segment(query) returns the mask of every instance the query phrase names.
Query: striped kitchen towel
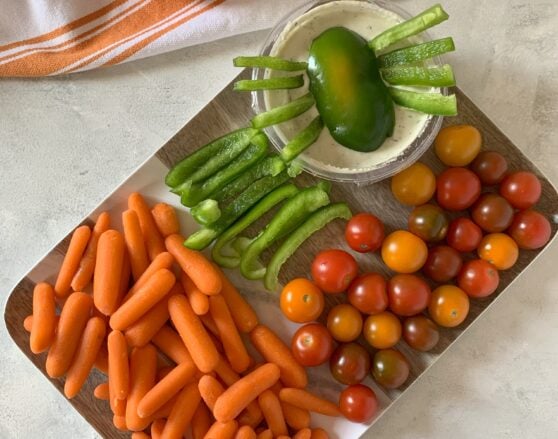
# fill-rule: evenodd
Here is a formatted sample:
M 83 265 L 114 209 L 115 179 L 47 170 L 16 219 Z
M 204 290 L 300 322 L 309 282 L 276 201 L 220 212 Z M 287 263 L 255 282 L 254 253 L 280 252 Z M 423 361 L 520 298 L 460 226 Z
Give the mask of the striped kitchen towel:
M 0 77 L 29 77 L 72 73 L 146 57 L 242 33 L 268 28 L 291 9 L 309 0 L 76 0 L 0 0 Z

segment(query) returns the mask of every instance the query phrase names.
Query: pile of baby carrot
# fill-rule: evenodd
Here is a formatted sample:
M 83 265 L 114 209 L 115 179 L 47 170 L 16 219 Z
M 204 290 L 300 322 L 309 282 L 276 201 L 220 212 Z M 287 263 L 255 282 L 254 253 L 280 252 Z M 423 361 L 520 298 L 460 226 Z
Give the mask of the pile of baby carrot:
M 100 400 L 107 400 L 113 413 L 113 423 L 119 430 L 132 432 L 132 438 L 182 438 L 190 429 L 193 439 L 295 438 L 318 439 L 329 437 L 323 429 L 310 429 L 310 411 L 331 416 L 340 416 L 338 406 L 307 391 L 307 376 L 304 368 L 297 363 L 290 350 L 272 330 L 259 323 L 256 313 L 220 269 L 199 252 L 185 248 L 174 208 L 162 202 L 150 209 L 141 194 L 133 193 L 128 198 L 128 210 L 122 213 L 123 233 L 110 228 L 111 218 L 107 212 L 100 214 L 93 228 L 81 226 L 74 231 L 54 287 L 44 282 L 36 285 L 33 294 L 33 314 L 25 319 L 24 325 L 30 332 L 30 349 L 36 354 L 47 351 L 46 370 L 51 378 L 65 377 L 64 394 L 70 399 L 78 395 L 94 366 L 107 376 L 107 380 L 95 388 L 94 395 Z M 256 361 L 247 350 L 247 339 L 264 359 Z

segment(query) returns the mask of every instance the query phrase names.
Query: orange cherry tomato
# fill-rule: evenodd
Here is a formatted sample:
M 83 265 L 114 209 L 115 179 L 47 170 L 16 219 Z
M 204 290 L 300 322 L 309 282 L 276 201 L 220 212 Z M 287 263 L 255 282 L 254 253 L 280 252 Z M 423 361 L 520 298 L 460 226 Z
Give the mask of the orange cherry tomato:
M 478 250 L 478 254 L 480 258 L 485 260 L 493 265 L 499 270 L 505 270 L 511 268 L 517 261 L 519 254 L 518 246 L 512 238 L 506 234 L 502 233 L 494 233 L 485 236 L 479 245 Z
M 299 278 L 291 281 L 283 288 L 280 298 L 280 307 L 286 317 L 290 320 L 297 323 L 306 323 L 316 320 L 320 315 L 324 308 L 324 299 L 323 294 L 319 288 L 311 281 L 303 278 Z
M 359 311 L 351 305 L 347 304 L 341 304 L 332 308 L 329 312 L 327 320 L 327 327 L 334 339 L 341 342 L 349 342 L 355 340 L 361 333 L 363 324 L 362 317 Z
M 427 258 L 428 254 L 428 250 L 424 241 L 415 235 L 407 231 L 400 230 L 392 233 L 386 237 L 383 243 L 381 252 L 384 263 L 391 269 L 399 273 L 413 273 L 421 269 Z
M 429 313 L 433 320 L 439 325 L 445 327 L 453 327 L 457 326 L 463 322 L 467 316 L 469 311 L 469 300 L 467 295 L 462 289 L 452 285 L 444 285 L 437 288 L 433 291 L 429 307 Z
M 394 346 L 400 340 L 402 332 L 402 327 L 398 318 L 393 314 L 389 312 L 382 312 L 377 314 L 369 316 L 364 323 L 363 333 L 365 338 L 371 346 L 377 349 L 386 349 Z
M 481 134 L 477 128 L 469 125 L 457 125 L 444 128 L 439 133 L 434 142 L 434 147 L 436 154 L 443 163 L 448 166 L 457 167 L 466 166 L 474 160 L 479 153 L 481 148 L 482 140 Z
M 418 162 L 392 177 L 391 184 L 391 189 L 396 199 L 403 204 L 416 206 L 427 203 L 433 196 L 436 189 L 436 178 L 430 167 Z

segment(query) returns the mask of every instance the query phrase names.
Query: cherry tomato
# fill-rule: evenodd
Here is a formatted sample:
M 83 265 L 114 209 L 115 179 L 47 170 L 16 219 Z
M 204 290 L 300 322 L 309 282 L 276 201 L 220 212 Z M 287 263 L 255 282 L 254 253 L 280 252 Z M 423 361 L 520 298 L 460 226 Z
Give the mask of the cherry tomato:
M 334 351 L 330 359 L 330 370 L 334 378 L 341 383 L 349 385 L 360 383 L 366 376 L 370 368 L 370 356 L 364 347 L 356 343 L 340 344 Z
M 429 167 L 419 162 L 418 162 L 392 177 L 391 184 L 391 189 L 396 199 L 401 203 L 407 205 L 420 205 L 429 201 L 433 196 L 436 189 L 436 179 L 434 174 Z
M 411 316 L 419 313 L 427 308 L 430 301 L 431 289 L 425 281 L 416 275 L 408 274 L 399 274 L 388 280 L 388 293 L 390 308 L 395 314 L 402 316 Z
M 345 237 L 347 242 L 352 249 L 360 253 L 372 252 L 379 249 L 384 238 L 384 225 L 376 216 L 366 213 L 359 213 L 351 218 L 347 224 L 345 231 Z
M 465 168 L 448 168 L 438 176 L 437 183 L 437 200 L 439 205 L 446 209 L 454 211 L 463 210 L 472 206 L 479 196 L 481 189 L 481 184 L 479 178 L 471 171 Z
M 471 165 L 471 169 L 479 178 L 484 185 L 494 185 L 500 183 L 504 178 L 508 169 L 508 165 L 504 156 L 497 152 L 493 151 L 482 151 L 476 158 Z
M 547 244 L 550 239 L 552 231 L 550 223 L 546 217 L 537 211 L 533 210 L 527 210 L 516 213 L 508 232 L 516 242 L 520 248 L 532 250 L 540 248 Z
M 388 311 L 369 316 L 365 321 L 363 328 L 363 334 L 365 338 L 371 346 L 377 349 L 385 349 L 393 346 L 401 339 L 402 328 L 399 319 L 393 314 Z
M 349 342 L 355 340 L 361 333 L 363 324 L 362 317 L 359 311 L 351 305 L 347 304 L 339 304 L 332 308 L 329 312 L 327 319 L 327 327 L 334 339 L 343 342 Z
M 325 293 L 340 293 L 345 291 L 358 273 L 358 266 L 356 261 L 352 255 L 342 250 L 334 249 L 322 251 L 314 258 L 311 269 L 312 277 L 317 286 Z
M 447 233 L 449 222 L 447 217 L 443 210 L 437 206 L 430 204 L 428 204 L 416 207 L 411 213 L 408 222 L 408 230 L 427 242 L 436 242 L 444 239 Z
M 465 263 L 457 279 L 458 286 L 466 292 L 470 297 L 477 298 L 486 297 L 494 293 L 498 286 L 499 282 L 499 273 L 493 265 L 482 259 L 475 259 Z
M 485 236 L 481 242 L 478 249 L 478 254 L 480 258 L 485 260 L 493 265 L 497 270 L 505 270 L 511 268 L 516 262 L 519 256 L 519 252 L 517 244 L 509 235 L 502 233 L 493 233 Z
M 478 154 L 480 150 L 482 142 L 482 138 L 478 129 L 469 125 L 457 125 L 444 128 L 439 133 L 435 140 L 434 145 L 436 154 L 442 162 L 448 166 L 465 166 L 472 162 Z
M 377 351 L 373 358 L 372 375 L 377 383 L 389 389 L 394 389 L 403 385 L 409 376 L 410 368 L 409 364 L 405 356 L 395 349 L 388 349 Z
M 384 262 L 391 270 L 401 273 L 412 273 L 418 271 L 424 264 L 427 258 L 428 250 L 424 241 L 408 231 L 400 230 L 392 233 L 386 237 L 383 243 L 381 253 Z
M 318 319 L 324 308 L 324 298 L 322 293 L 318 287 L 309 280 L 300 278 L 290 281 L 283 289 L 280 298 L 280 307 L 286 317 L 293 322 L 301 323 L 305 323 Z
M 348 290 L 347 296 L 350 303 L 361 312 L 367 314 L 375 314 L 383 311 L 388 307 L 387 284 L 385 278 L 381 275 L 377 273 L 367 273 L 356 278 L 351 284 Z
M 341 392 L 339 400 L 339 407 L 342 414 L 349 420 L 353 422 L 365 423 L 371 420 L 377 411 L 378 407 L 378 403 L 377 398 L 373 390 L 366 386 L 361 384 L 357 384 L 348 387 Z
M 439 246 L 430 248 L 427 260 L 423 268 L 424 274 L 436 282 L 440 283 L 444 283 L 449 281 L 457 276 L 462 268 L 463 262 L 460 253 L 452 247 L 446 246 Z
M 514 209 L 506 199 L 496 194 L 490 194 L 483 194 L 473 206 L 471 214 L 474 221 L 485 231 L 491 233 L 503 231 L 509 227 L 513 219 L 514 213 Z
M 293 336 L 291 343 L 291 348 L 293 355 L 299 364 L 306 367 L 311 367 L 320 365 L 326 362 L 330 357 L 334 348 L 333 339 L 326 327 L 318 323 L 311 323 L 303 326 L 298 329 Z
M 403 339 L 414 349 L 424 352 L 431 350 L 436 346 L 439 340 L 439 330 L 436 324 L 430 319 L 422 315 L 411 317 L 406 319 L 403 324 Z
M 463 322 L 467 316 L 469 311 L 469 299 L 467 295 L 462 289 L 452 285 L 444 285 L 435 289 L 432 293 L 432 298 L 429 307 L 429 313 L 433 320 L 439 325 L 445 327 L 453 327 L 457 326 Z
M 500 194 L 509 201 L 512 206 L 518 209 L 528 209 L 537 203 L 541 195 L 542 190 L 540 181 L 533 173 L 525 171 L 520 171 L 508 175 L 503 181 L 500 186 Z
M 448 244 L 453 248 L 461 252 L 470 252 L 476 249 L 481 242 L 483 234 L 479 226 L 469 219 L 460 217 L 462 218 L 457 218 L 452 221 L 449 226 L 446 238 Z

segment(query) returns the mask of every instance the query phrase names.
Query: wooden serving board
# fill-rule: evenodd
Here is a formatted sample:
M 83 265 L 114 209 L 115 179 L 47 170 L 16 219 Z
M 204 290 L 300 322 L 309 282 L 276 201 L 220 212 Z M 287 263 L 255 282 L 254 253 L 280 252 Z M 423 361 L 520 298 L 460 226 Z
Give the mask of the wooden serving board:
M 233 92 L 230 84 L 156 153 L 156 157 L 168 168 L 189 153 L 213 139 L 247 124 L 252 115 L 250 104 L 250 95 Z M 501 273 L 501 281 L 497 292 L 485 300 L 472 300 L 470 312 L 466 321 L 458 329 L 441 329 L 441 339 L 437 347 L 429 353 L 420 353 L 409 348 L 405 343 L 401 342 L 397 346 L 410 361 L 412 372 L 406 384 L 398 390 L 385 391 L 377 387 L 383 412 L 431 365 L 441 356 L 446 350 L 531 263 L 542 252 L 522 250 L 518 261 L 512 269 Z M 508 160 L 511 168 L 529 170 L 537 174 L 542 182 L 542 196 L 537 208 L 550 218 L 557 212 L 558 196 L 556 189 L 506 136 L 461 92 L 457 90 L 460 114 L 458 118 L 446 118 L 443 125 L 470 124 L 479 128 L 483 135 L 485 150 L 494 150 L 503 153 Z M 11 293 L 5 309 L 5 321 L 9 332 L 14 341 L 27 356 L 45 376 L 45 354 L 37 356 L 30 352 L 28 335 L 23 327 L 23 319 L 32 312 L 32 289 L 39 279 L 53 280 L 69 240 L 69 235 L 49 252 L 25 278 L 21 280 Z M 405 227 L 410 208 L 403 206 L 395 200 L 391 193 L 388 180 L 365 187 L 360 187 L 350 184 L 333 184 L 332 197 L 334 201 L 347 201 L 353 212 L 367 211 L 377 215 L 385 222 L 386 232 Z M 282 283 L 299 276 L 307 277 L 312 259 L 318 251 L 327 248 L 347 248 L 343 236 L 344 222 L 336 221 L 307 241 L 284 266 L 280 278 Z M 107 404 L 95 400 L 92 394 L 95 386 L 106 379 L 101 373 L 95 371 L 80 394 L 70 402 L 104 438 L 123 438 L 129 435 L 117 431 L 112 424 L 112 415 Z M 276 308 L 277 300 L 276 294 L 265 293 L 261 283 L 241 281 L 239 276 L 231 274 L 249 301 L 263 301 Z M 120 187 L 99 207 L 97 211 L 123 204 L 126 194 L 134 190 L 143 192 L 146 187 L 137 187 L 137 183 L 133 176 Z M 356 255 L 362 271 L 376 271 L 390 275 L 377 254 Z M 438 173 L 444 168 L 431 149 L 420 159 Z M 159 172 L 158 181 L 162 181 L 165 168 L 154 171 L 144 169 L 158 159 L 154 158 L 134 173 Z M 309 185 L 316 179 L 304 173 L 296 179 L 299 185 Z M 326 299 L 328 308 L 342 300 L 344 295 L 336 296 L 329 295 Z M 64 380 L 47 378 L 62 392 Z M 178 197 L 171 196 L 165 200 L 179 206 Z M 552 233 L 554 238 L 558 227 L 553 224 Z M 327 387 L 331 383 L 321 382 L 318 385 Z M 193 222 L 186 225 L 193 231 Z

